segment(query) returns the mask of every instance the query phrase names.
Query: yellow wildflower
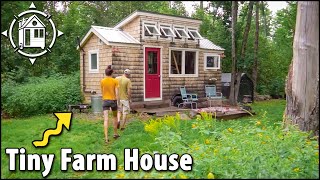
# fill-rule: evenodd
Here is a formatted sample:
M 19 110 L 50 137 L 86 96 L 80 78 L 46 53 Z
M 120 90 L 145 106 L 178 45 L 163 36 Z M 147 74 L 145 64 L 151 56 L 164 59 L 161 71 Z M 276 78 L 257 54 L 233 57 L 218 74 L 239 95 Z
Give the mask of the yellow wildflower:
M 298 168 L 294 168 L 293 171 L 295 172 L 299 172 L 301 170 Z
M 123 173 L 119 174 L 118 175 L 117 173 L 116 178 L 121 178 L 121 179 L 125 177 L 125 174 Z
M 192 124 L 192 128 L 195 128 L 197 126 L 194 124 Z
M 187 179 L 187 176 L 183 174 L 179 174 L 179 177 L 182 179 Z
M 231 128 L 226 129 L 231 133 L 233 132 L 233 129 Z
M 218 149 L 214 149 L 214 154 L 215 156 L 218 152 Z
M 306 141 L 306 144 L 310 145 L 312 143 L 309 141 L 310 140 Z
M 147 174 L 142 177 L 145 179 L 149 179 L 150 178 L 149 174 Z
M 319 156 L 319 152 L 316 152 L 315 155 L 318 156 Z
M 267 143 L 263 141 L 262 143 L 261 141 L 261 144 L 265 144 Z
M 215 178 L 213 173 L 210 172 L 207 176 L 208 179 L 214 179 Z
M 258 136 L 260 137 L 264 136 L 260 133 L 258 133 Z
M 261 121 L 257 121 L 256 123 L 257 127 L 259 125 L 261 125 Z
M 195 150 L 199 150 L 200 149 L 198 145 L 196 148 L 195 146 Z
M 120 165 L 118 169 L 121 170 L 123 170 L 124 169 L 122 165 Z
M 208 139 L 206 139 L 205 141 L 205 145 L 206 143 L 207 145 L 210 144 L 210 140 Z

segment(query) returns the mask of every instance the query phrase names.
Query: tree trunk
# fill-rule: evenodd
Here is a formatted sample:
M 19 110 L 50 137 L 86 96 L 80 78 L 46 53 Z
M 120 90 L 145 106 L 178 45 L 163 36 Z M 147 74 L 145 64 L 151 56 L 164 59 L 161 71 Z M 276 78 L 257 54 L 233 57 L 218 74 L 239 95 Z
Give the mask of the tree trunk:
M 230 88 L 230 93 L 229 100 L 231 105 L 236 105 L 237 103 L 237 96 L 235 96 L 235 88 L 236 70 L 237 63 L 236 58 L 236 39 L 235 35 L 236 31 L 237 15 L 238 3 L 237 1 L 232 1 L 232 25 L 231 23 L 232 29 L 232 72 Z
M 265 8 L 265 2 L 262 1 L 261 3 L 262 17 L 263 15 L 264 24 L 265 36 L 267 37 L 268 36 L 268 32 L 266 19 Z
M 253 89 L 254 95 L 253 100 L 255 96 L 256 98 L 256 91 L 257 79 L 257 75 L 258 59 L 258 50 L 259 34 L 259 1 L 257 1 L 256 4 L 256 8 L 255 10 L 256 18 L 255 22 L 256 26 L 255 36 L 254 53 L 254 61 L 252 73 L 253 87 Z
M 203 10 L 203 1 L 200 1 L 200 9 Z
M 245 52 L 247 43 L 247 41 L 250 30 L 252 16 L 253 4 L 255 2 L 251 1 L 250 1 L 248 6 L 249 6 L 248 14 L 247 19 L 247 21 L 243 37 L 243 39 L 241 51 L 241 59 L 243 60 L 245 56 Z
M 298 1 L 298 5 L 293 50 L 293 60 L 287 77 L 286 90 L 287 104 L 285 112 L 285 122 L 295 124 L 303 131 L 312 131 L 318 138 L 319 134 L 319 2 L 313 1 Z

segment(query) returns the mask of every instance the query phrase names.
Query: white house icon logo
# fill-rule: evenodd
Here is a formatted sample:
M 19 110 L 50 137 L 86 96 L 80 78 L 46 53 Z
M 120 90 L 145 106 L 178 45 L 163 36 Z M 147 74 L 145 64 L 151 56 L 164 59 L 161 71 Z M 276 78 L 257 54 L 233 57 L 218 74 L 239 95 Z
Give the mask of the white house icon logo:
M 36 8 L 34 4 L 35 3 L 31 3 L 29 10 L 21 13 L 17 16 L 13 16 L 15 17 L 11 23 L 9 30 L 2 32 L 2 34 L 9 39 L 11 44 L 14 49 L 14 51 L 28 58 L 33 65 L 36 59 L 36 58 L 41 56 L 51 51 L 57 37 L 58 37 L 64 34 L 61 31 L 57 30 L 51 18 L 51 15 L 46 14 L 43 12 L 35 10 Z M 13 40 L 17 40 L 13 36 L 16 22 L 18 22 L 18 43 Z M 46 26 L 51 25 L 52 31 L 50 32 L 46 31 Z M 46 46 L 46 41 L 48 37 L 51 41 L 47 41 L 48 46 Z M 29 14 L 33 14 L 30 17 L 24 17 Z M 41 52 L 34 52 L 37 50 L 41 50 Z M 29 52 L 31 48 L 33 51 Z M 46 21 L 47 25 L 44 23 Z
M 27 19 L 23 19 L 19 21 L 19 49 L 23 49 L 25 47 L 35 47 L 33 48 L 39 47 L 42 49 L 46 48 L 45 47 L 45 26 L 39 18 L 35 15 L 34 15 Z

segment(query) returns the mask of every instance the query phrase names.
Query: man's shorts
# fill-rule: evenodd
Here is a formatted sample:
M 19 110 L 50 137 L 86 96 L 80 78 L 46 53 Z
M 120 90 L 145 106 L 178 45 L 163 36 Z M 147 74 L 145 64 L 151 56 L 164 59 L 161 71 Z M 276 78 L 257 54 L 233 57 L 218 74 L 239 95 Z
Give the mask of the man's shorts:
M 122 112 L 124 114 L 129 114 L 130 113 L 130 109 L 129 102 L 128 100 L 120 100 L 119 108 L 118 111 Z
M 110 110 L 111 107 L 112 111 L 116 111 L 117 109 L 117 101 L 115 100 L 105 100 L 104 99 L 103 103 L 102 107 L 103 105 L 103 110 Z

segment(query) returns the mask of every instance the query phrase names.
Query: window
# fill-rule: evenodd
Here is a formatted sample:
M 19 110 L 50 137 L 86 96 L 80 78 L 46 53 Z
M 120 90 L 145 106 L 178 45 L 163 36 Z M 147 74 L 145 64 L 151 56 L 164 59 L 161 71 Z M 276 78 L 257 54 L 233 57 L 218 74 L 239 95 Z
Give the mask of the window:
M 35 29 L 34 32 L 34 37 L 37 38 L 39 37 L 38 33 L 38 29 Z
M 169 25 L 160 25 L 161 36 L 159 37 L 165 38 L 172 37 L 176 37 L 175 33 L 174 32 Z
M 98 51 L 89 51 L 89 73 L 98 73 L 99 69 L 99 55 Z
M 177 35 L 176 39 L 186 38 L 190 38 L 190 37 L 187 32 L 186 32 L 184 28 L 180 27 L 174 27 L 175 33 L 176 31 L 176 37 Z
M 144 35 L 147 36 L 151 36 L 156 35 L 154 36 L 161 35 L 160 31 L 158 29 L 158 27 L 157 29 L 155 22 L 154 24 L 152 23 L 144 23 L 144 30 L 145 28 L 144 33 Z
M 220 56 L 217 54 L 204 54 L 204 58 L 205 62 L 204 63 L 205 69 L 220 69 Z
M 148 52 L 148 74 L 157 74 L 158 72 L 157 56 L 157 52 Z
M 185 52 L 185 74 L 196 74 L 195 69 L 196 71 L 195 65 L 196 67 L 196 52 L 186 51 Z
M 30 44 L 30 37 L 31 33 L 30 35 L 30 29 L 25 29 L 25 46 L 29 46 Z
M 44 32 L 43 34 L 44 30 L 42 29 L 40 29 L 40 36 L 38 37 L 43 38 Z
M 169 72 L 170 72 L 169 76 L 172 77 L 186 77 L 190 76 L 193 77 L 197 77 L 198 75 L 197 67 L 198 65 L 198 53 L 199 52 L 190 50 L 182 49 L 171 49 L 170 52 L 170 68 Z
M 188 29 L 188 32 L 191 38 L 194 39 L 202 39 L 202 37 L 196 29 Z

